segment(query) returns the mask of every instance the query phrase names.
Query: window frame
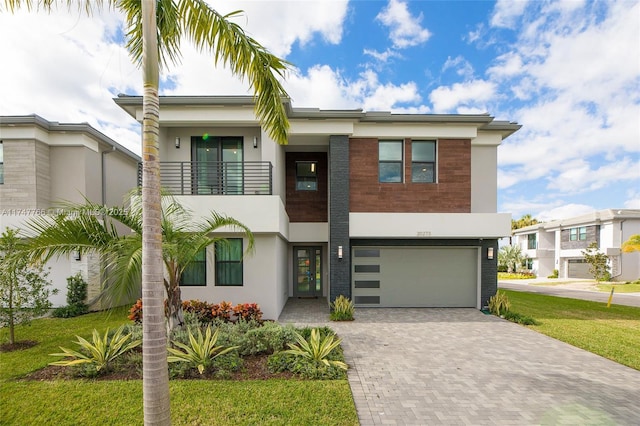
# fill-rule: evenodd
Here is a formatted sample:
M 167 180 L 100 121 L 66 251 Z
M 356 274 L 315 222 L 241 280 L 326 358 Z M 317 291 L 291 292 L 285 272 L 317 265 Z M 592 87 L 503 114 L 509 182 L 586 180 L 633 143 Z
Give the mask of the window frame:
M 215 249 L 214 264 L 215 262 L 215 286 L 224 287 L 242 287 L 244 283 L 243 247 L 244 243 L 242 238 L 225 238 L 226 242 L 222 240 L 216 241 L 214 245 Z M 232 264 L 238 265 L 240 270 L 240 283 L 233 283 L 221 282 L 221 273 L 224 266 L 234 265 Z M 220 260 L 219 257 L 221 253 L 221 249 L 226 249 L 231 250 L 231 244 L 235 244 L 239 242 L 239 259 Z
M 197 259 L 192 261 L 185 269 L 181 275 L 179 285 L 181 287 L 202 287 L 207 285 L 207 275 L 206 248 L 202 248 L 195 256 L 200 256 L 202 253 L 202 259 Z M 185 283 L 184 281 L 185 275 L 189 275 L 190 271 L 198 268 L 203 268 L 200 272 L 204 278 L 203 283 Z
M 579 227 L 574 227 L 569 229 L 570 235 L 569 240 L 572 241 L 586 241 L 587 239 L 587 228 L 586 226 L 583 226 Z
M 437 164 L 438 148 L 436 140 L 412 140 L 411 143 L 411 183 L 437 183 Z M 422 160 L 416 161 L 416 154 L 413 147 L 420 144 L 429 144 L 433 145 L 433 161 L 426 161 Z M 419 167 L 423 167 L 425 165 L 431 165 L 432 169 L 432 180 L 428 181 L 424 180 L 416 180 L 414 173 L 414 165 L 423 165 Z
M 0 140 L 0 184 L 4 184 L 4 145 L 2 140 Z
M 302 160 L 298 161 L 295 161 L 296 191 L 318 191 L 318 161 L 308 160 Z M 299 173 L 299 166 L 305 164 L 310 164 L 309 171 L 314 175 L 304 175 L 304 176 Z M 312 187 L 301 187 L 299 183 L 313 183 Z
M 405 157 L 404 153 L 405 141 L 401 139 L 386 139 L 382 140 L 378 140 L 378 179 L 379 183 L 404 183 L 404 167 Z M 399 144 L 400 148 L 400 160 L 393 160 L 381 159 L 380 151 L 381 145 L 386 143 L 387 144 L 394 143 Z M 400 166 L 399 175 L 399 180 L 397 181 L 382 180 L 381 165 L 396 164 Z
M 529 250 L 533 250 L 537 249 L 537 235 L 535 234 L 527 234 L 527 249 Z

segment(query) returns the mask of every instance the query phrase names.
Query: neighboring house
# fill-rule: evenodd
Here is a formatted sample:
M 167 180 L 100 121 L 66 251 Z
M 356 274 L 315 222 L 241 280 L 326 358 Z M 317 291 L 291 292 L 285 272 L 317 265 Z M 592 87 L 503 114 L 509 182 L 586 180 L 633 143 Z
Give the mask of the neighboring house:
M 160 97 L 160 151 L 162 184 L 198 216 L 207 216 L 211 210 L 234 217 L 247 225 L 257 237 L 255 254 L 241 258 L 247 242 L 232 232 L 221 234 L 229 237 L 232 245 L 208 249 L 190 269 L 181 286 L 183 299 L 259 303 L 267 318 L 277 318 L 289 297 L 328 297 L 329 301 L 342 294 L 353 299 L 357 306 L 378 307 L 484 307 L 497 288 L 497 239 L 510 234 L 511 214 L 497 214 L 497 146 L 521 126 L 496 120 L 487 114 L 467 115 L 428 115 L 294 108 L 284 99 L 291 126 L 287 146 L 274 143 L 256 119 L 252 97 Z M 139 122 L 142 118 L 142 97 L 119 96 L 114 101 Z
M 589 271 L 589 266 L 584 259 L 583 252 L 591 243 L 596 242 L 600 252 L 608 255 L 612 276 L 615 281 L 637 280 L 640 276 L 640 253 L 621 253 L 621 246 L 631 235 L 640 234 L 640 210 L 622 209 L 608 209 L 576 217 L 538 224 L 515 230 L 511 244 L 520 246 L 523 253 L 529 257 L 528 269 L 540 277 L 551 275 L 554 269 L 558 269 L 560 278 L 593 278 Z
M 107 206 L 122 205 L 125 195 L 137 185 L 137 165 L 141 158 L 87 124 L 67 124 L 48 121 L 36 115 L 24 116 L 0 116 L 0 233 L 8 227 L 19 228 L 25 221 L 37 215 L 56 213 L 61 202 L 84 202 L 85 197 L 94 202 Z M 99 293 L 101 280 L 99 262 L 95 256 L 82 254 L 68 258 L 49 261 L 47 266 L 51 268 L 49 278 L 60 292 L 51 298 L 54 306 L 66 305 L 66 278 L 79 272 L 88 283 L 90 300 Z

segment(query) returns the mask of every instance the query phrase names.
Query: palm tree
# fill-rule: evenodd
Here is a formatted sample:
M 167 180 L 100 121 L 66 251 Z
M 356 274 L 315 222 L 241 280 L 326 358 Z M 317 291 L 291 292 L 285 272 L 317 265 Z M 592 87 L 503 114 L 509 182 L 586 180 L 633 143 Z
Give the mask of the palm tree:
M 518 229 L 533 225 L 540 223 L 537 219 L 532 217 L 531 214 L 528 214 L 524 215 L 519 219 L 517 221 L 512 219 L 512 231 Z
M 518 246 L 511 246 L 509 245 L 501 247 L 498 253 L 498 264 L 503 267 L 506 266 L 508 272 L 517 272 L 518 265 L 521 265 L 525 258 L 520 247 Z
M 159 67 L 170 61 L 176 63 L 179 59 L 179 48 L 182 37 L 187 37 L 199 49 L 212 54 L 215 62 L 228 66 L 235 75 L 248 79 L 255 96 L 257 115 L 272 138 L 283 145 L 287 142 L 288 119 L 281 98 L 288 96 L 277 77 L 284 77 L 289 64 L 269 52 L 255 40 L 247 35 L 238 25 L 227 20 L 240 12 L 223 16 L 202 0 L 77 0 L 78 7 L 90 15 L 93 9 L 107 4 L 124 12 L 128 26 L 127 47 L 133 58 L 143 68 L 143 120 L 142 143 L 143 170 L 142 175 L 143 230 L 142 291 L 145 318 L 143 327 L 143 371 L 144 415 L 145 424 L 170 424 L 168 376 L 165 345 L 166 341 L 162 301 L 163 300 L 160 215 L 161 207 L 158 133 L 159 135 Z M 56 0 L 4 0 L 11 12 L 23 6 L 30 9 L 36 4 L 50 11 Z M 75 2 L 67 0 L 69 6 Z
M 87 200 L 84 204 L 67 203 L 61 206 L 64 212 L 52 217 L 42 216 L 34 218 L 25 224 L 29 241 L 24 250 L 30 261 L 41 263 L 60 256 L 69 256 L 74 251 L 98 253 L 103 261 L 103 267 L 109 271 L 108 282 L 103 283 L 102 297 L 111 305 L 123 300 L 131 300 L 139 297 L 140 281 L 143 269 L 143 217 L 144 211 L 140 198 L 133 196 L 129 207 L 107 208 Z M 251 253 L 254 248 L 254 236 L 245 225 L 233 218 L 212 212 L 210 217 L 200 222 L 194 221 L 191 213 L 171 197 L 165 196 L 160 221 L 162 231 L 161 254 L 162 264 L 160 271 L 164 285 L 163 293 L 167 294 L 167 306 L 165 312 L 168 331 L 183 325 L 180 288 L 181 278 L 187 269 L 208 246 L 227 243 L 226 239 L 213 234 L 216 230 L 241 231 L 248 242 L 245 254 Z M 132 232 L 122 232 L 123 226 Z

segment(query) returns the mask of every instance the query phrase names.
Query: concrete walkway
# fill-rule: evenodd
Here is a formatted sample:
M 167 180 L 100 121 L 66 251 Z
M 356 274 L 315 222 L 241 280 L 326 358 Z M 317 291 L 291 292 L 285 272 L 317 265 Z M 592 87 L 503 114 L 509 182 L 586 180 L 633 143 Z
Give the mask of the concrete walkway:
M 609 297 L 609 293 L 590 290 L 588 289 L 593 286 L 593 280 L 574 281 L 563 284 L 555 284 L 555 282 L 543 279 L 537 279 L 533 280 L 500 280 L 497 287 L 505 289 L 551 295 L 561 297 L 579 299 L 607 303 Z M 614 293 L 612 304 L 640 307 L 640 293 Z M 544 283 L 552 283 L 556 285 L 545 286 Z
M 539 424 L 594 425 L 640 425 L 640 372 L 623 366 L 520 326 L 473 309 L 357 309 L 355 322 L 328 322 L 327 302 L 290 300 L 280 317 L 280 321 L 308 325 L 328 324 L 344 339 L 343 346 L 350 369 L 348 376 L 361 425 L 535 425 Z

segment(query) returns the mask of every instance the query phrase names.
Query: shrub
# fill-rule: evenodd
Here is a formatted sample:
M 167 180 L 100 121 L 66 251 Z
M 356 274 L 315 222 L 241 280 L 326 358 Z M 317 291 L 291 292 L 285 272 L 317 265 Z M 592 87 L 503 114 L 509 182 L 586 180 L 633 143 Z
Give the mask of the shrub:
M 504 319 L 520 324 L 525 325 L 537 325 L 540 323 L 534 319 L 534 318 L 510 311 L 507 311 L 504 315 Z
M 138 324 L 142 323 L 143 314 L 142 307 L 142 299 L 138 299 L 135 304 L 131 307 L 130 312 L 128 316 L 128 319 Z
M 245 321 L 252 321 L 260 322 L 263 314 L 259 307 L 259 305 L 255 303 L 240 303 L 233 308 L 233 311 L 239 321 L 241 319 Z
M 344 369 L 348 368 L 344 362 L 330 359 L 329 356 L 332 351 L 340 346 L 342 340 L 338 338 L 333 334 L 321 336 L 320 330 L 313 328 L 310 337 L 307 341 L 299 332 L 296 335 L 297 344 L 289 343 L 288 345 L 290 349 L 283 351 L 284 353 L 306 358 L 323 363 L 328 366 L 333 366 Z
M 352 321 L 354 318 L 354 309 L 355 311 L 354 303 L 350 299 L 345 297 L 344 295 L 340 295 L 340 296 L 336 298 L 334 302 L 331 303 L 332 310 L 330 315 L 330 319 L 334 321 Z
M 509 311 L 511 305 L 506 294 L 499 290 L 496 294 L 489 299 L 488 307 L 490 312 L 495 315 L 500 316 L 504 315 L 505 313 Z
M 193 315 L 202 323 L 210 323 L 213 321 L 214 317 L 213 311 L 214 305 L 195 299 L 197 300 L 190 300 L 182 302 L 182 308 L 185 314 L 188 313 Z
M 89 311 L 88 306 L 85 302 L 87 297 L 88 285 L 79 272 L 75 275 L 67 278 L 67 297 L 66 295 L 67 306 L 56 308 L 51 315 L 58 318 L 70 318 L 85 314 Z
M 276 322 L 266 322 L 263 326 L 251 329 L 242 334 L 237 343 L 239 347 L 238 350 L 241 355 L 271 354 L 278 351 L 285 349 L 287 335 L 283 332 L 284 328 Z M 289 342 L 293 342 L 291 339 Z
M 559 277 L 559 273 L 558 269 L 554 269 L 552 274 L 547 277 L 548 278 L 557 278 Z
M 196 367 L 201 375 L 206 369 L 211 367 L 214 359 L 237 348 L 231 347 L 216 346 L 219 332 L 218 328 L 212 335 L 211 325 L 207 325 L 204 337 L 200 329 L 197 330 L 198 333 L 196 338 L 188 329 L 189 345 L 176 341 L 172 341 L 173 345 L 177 346 L 179 349 L 169 347 L 168 350 L 171 355 L 167 358 L 168 362 L 183 362 L 192 367 Z
M 233 305 L 229 302 L 223 301 L 219 304 L 215 304 L 212 308 L 212 314 L 214 319 L 219 319 L 227 322 L 231 320 L 231 316 L 233 312 Z
M 96 329 L 94 329 L 91 343 L 81 337 L 76 336 L 78 342 L 73 342 L 80 346 L 80 351 L 77 351 L 60 347 L 63 352 L 59 353 L 51 354 L 51 356 L 60 356 L 72 358 L 49 363 L 50 365 L 69 366 L 85 364 L 91 365 L 98 372 L 108 367 L 110 363 L 123 354 L 143 343 L 139 340 L 131 340 L 131 334 L 123 334 L 124 326 L 122 326 L 110 337 L 108 328 L 102 338 Z

